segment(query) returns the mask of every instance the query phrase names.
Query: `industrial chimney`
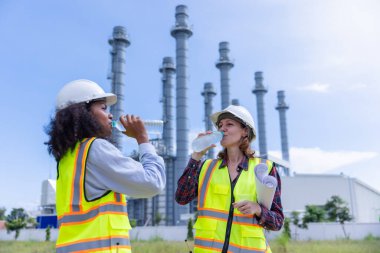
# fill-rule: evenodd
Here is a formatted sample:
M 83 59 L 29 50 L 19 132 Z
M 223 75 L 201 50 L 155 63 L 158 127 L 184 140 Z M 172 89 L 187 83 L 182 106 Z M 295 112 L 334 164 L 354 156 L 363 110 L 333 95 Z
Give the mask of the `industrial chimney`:
M 174 157 L 175 153 L 174 148 L 174 98 L 173 93 L 174 85 L 173 81 L 175 73 L 175 67 L 174 63 L 173 58 L 169 57 L 165 57 L 163 60 L 162 66 L 159 71 L 162 73 L 163 95 L 161 102 L 163 103 L 163 134 L 162 136 L 165 149 L 165 152 L 163 156 L 165 162 L 167 183 L 166 186 L 165 211 L 165 221 L 166 225 L 174 225 L 175 196 L 174 197 L 176 183 L 175 174 L 175 170 Z
M 187 39 L 192 36 L 193 32 L 187 23 L 188 19 L 187 10 L 187 6 L 183 5 L 178 5 L 176 8 L 175 18 L 176 18 L 175 26 L 171 30 L 171 34 L 176 40 L 176 64 L 177 68 L 176 79 L 176 138 L 177 148 L 175 167 L 175 180 L 177 181 L 182 174 L 187 162 L 189 153 L 188 140 L 189 127 L 188 127 L 187 84 L 188 77 L 187 76 Z M 175 223 L 180 222 L 180 215 L 189 212 L 188 207 L 176 204 L 174 211 L 174 219 Z
M 204 116 L 205 127 L 206 131 L 212 131 L 213 129 L 213 125 L 211 119 L 210 121 L 210 116 L 213 112 L 213 104 L 212 106 L 213 97 L 217 94 L 214 90 L 212 82 L 208 82 L 204 84 L 204 89 L 201 95 L 204 96 L 205 118 Z M 207 154 L 207 158 L 213 159 L 214 157 L 214 149 L 210 149 Z
M 286 112 L 289 108 L 289 107 L 285 102 L 285 92 L 281 90 L 277 92 L 278 103 L 276 108 L 279 112 L 280 128 L 281 138 L 282 158 L 284 160 L 289 161 L 289 155 L 288 142 L 287 131 L 286 116 Z
M 172 57 L 164 57 L 163 60 L 162 67 L 159 69 L 162 74 L 163 94 L 162 100 L 163 106 L 163 134 L 162 136 L 164 144 L 166 148 L 166 155 L 170 156 L 174 156 L 174 106 L 173 87 L 174 89 L 173 79 L 176 69 Z
M 258 132 L 259 146 L 260 156 L 266 158 L 268 154 L 267 153 L 266 135 L 265 122 L 265 118 L 264 97 L 265 93 L 267 93 L 267 89 L 264 87 L 263 83 L 263 79 L 262 72 L 255 72 L 255 84 L 256 82 L 254 89 L 251 91 L 256 95 L 257 107 L 257 114 L 258 128 Z
M 126 54 L 125 49 L 130 45 L 125 28 L 121 26 L 116 26 L 113 30 L 113 36 L 108 41 L 112 48 L 110 52 L 111 56 L 111 76 L 110 76 L 112 88 L 112 92 L 117 95 L 117 103 L 111 106 L 110 111 L 115 119 L 118 119 L 123 113 L 124 91 L 125 83 L 124 79 L 125 75 L 124 68 L 125 70 Z M 122 134 L 118 131 L 113 131 L 111 139 L 112 141 L 118 149 L 122 150 Z
M 239 100 L 237 99 L 232 99 L 231 104 L 234 105 L 239 106 L 240 104 Z
M 220 53 L 219 59 L 216 63 L 216 67 L 220 70 L 221 86 L 221 109 L 224 109 L 230 105 L 229 80 L 229 71 L 234 65 L 230 59 L 229 58 L 228 54 L 230 50 L 229 49 L 229 43 L 227 42 L 220 42 L 219 45 L 219 55 Z

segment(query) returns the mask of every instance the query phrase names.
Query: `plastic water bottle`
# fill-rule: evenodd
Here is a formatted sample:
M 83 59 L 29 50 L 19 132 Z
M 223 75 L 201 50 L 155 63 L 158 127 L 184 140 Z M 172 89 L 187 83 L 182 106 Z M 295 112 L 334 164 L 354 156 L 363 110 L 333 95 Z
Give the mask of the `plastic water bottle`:
M 126 131 L 126 130 L 120 121 L 121 120 L 113 120 L 112 123 L 112 127 L 118 130 L 118 131 L 122 132 Z
M 223 132 L 215 131 L 213 132 L 199 137 L 193 140 L 192 145 L 192 147 L 193 151 L 198 152 L 199 152 L 205 149 L 213 144 L 215 144 L 221 141 L 223 137 Z
M 161 120 L 143 120 L 143 122 L 149 133 L 154 134 L 160 134 L 162 133 L 163 121 Z M 124 132 L 126 131 L 126 130 L 120 121 L 121 120 L 113 120 L 111 124 L 113 125 L 111 126 L 119 131 Z

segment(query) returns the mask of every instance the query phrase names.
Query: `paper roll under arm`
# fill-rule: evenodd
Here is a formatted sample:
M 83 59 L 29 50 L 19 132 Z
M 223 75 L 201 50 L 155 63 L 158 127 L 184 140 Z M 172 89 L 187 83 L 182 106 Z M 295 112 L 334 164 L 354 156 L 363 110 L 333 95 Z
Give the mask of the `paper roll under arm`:
M 266 164 L 262 163 L 259 163 L 261 164 L 256 165 L 254 169 L 256 178 L 257 178 L 261 181 L 264 176 L 268 175 L 268 168 Z
M 276 178 L 272 176 L 266 176 L 262 179 L 262 183 L 267 187 L 270 188 L 275 188 L 277 187 L 277 183 L 278 183 Z
M 268 209 L 270 209 L 272 204 L 275 191 L 278 183 L 276 178 L 272 176 L 268 175 L 268 168 L 266 164 L 261 163 L 257 165 L 256 164 L 255 169 L 256 187 L 257 197 L 257 201 Z

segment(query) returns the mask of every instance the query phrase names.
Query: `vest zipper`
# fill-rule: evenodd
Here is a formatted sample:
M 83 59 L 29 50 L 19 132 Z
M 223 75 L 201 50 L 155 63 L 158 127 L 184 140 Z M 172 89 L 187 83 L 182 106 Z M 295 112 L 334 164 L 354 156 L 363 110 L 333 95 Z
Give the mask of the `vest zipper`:
M 235 201 L 233 193 L 235 185 L 236 185 L 237 181 L 240 176 L 241 172 L 241 170 L 239 170 L 239 172 L 236 178 L 232 181 L 230 179 L 231 187 L 231 199 L 229 213 L 227 223 L 225 238 L 222 250 L 222 253 L 227 253 L 229 245 L 230 236 L 233 218 L 233 213 L 234 209 L 232 203 L 236 202 Z

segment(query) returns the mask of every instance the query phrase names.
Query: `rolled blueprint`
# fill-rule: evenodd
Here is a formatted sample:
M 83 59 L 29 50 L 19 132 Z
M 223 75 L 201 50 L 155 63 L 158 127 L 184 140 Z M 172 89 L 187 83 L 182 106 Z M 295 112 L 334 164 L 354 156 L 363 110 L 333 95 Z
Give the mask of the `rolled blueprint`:
M 270 209 L 272 204 L 273 199 L 276 187 L 277 187 L 277 181 L 275 177 L 268 175 L 268 168 L 266 164 L 262 163 L 259 164 L 254 167 L 256 184 L 257 199 L 258 203 L 263 204 L 266 208 Z

